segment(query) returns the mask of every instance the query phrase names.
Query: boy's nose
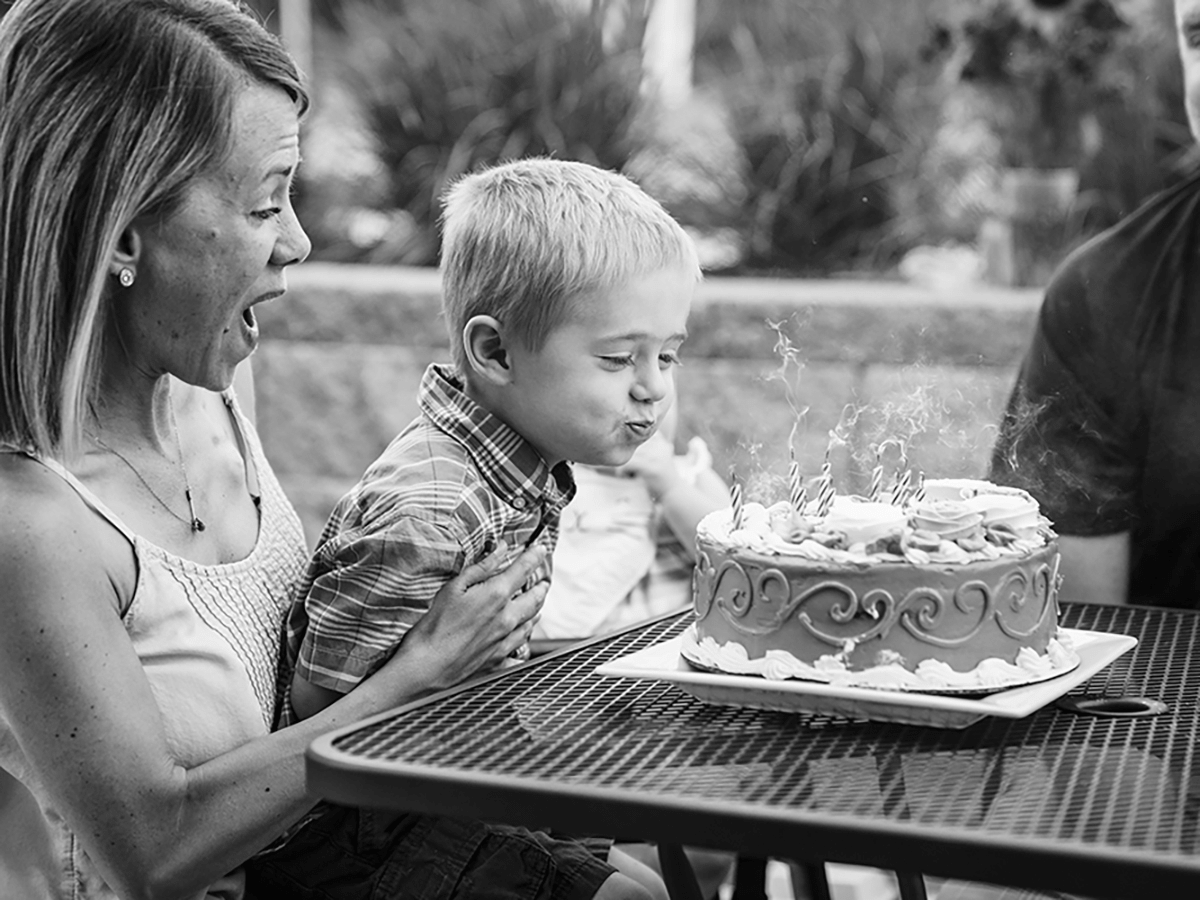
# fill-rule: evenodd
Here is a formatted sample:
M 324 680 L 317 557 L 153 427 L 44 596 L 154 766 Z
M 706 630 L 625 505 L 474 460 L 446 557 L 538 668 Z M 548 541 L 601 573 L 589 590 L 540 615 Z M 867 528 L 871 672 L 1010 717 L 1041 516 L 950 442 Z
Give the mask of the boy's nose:
M 659 402 L 666 398 L 670 390 L 671 378 L 669 369 L 665 371 L 655 366 L 651 366 L 646 369 L 635 382 L 632 392 L 635 399 L 645 402 Z

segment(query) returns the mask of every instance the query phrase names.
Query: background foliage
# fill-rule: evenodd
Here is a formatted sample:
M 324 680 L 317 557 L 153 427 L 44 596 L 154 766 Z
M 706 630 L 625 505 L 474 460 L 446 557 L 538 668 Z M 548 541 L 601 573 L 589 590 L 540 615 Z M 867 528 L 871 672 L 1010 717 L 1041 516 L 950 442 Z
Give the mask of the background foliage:
M 549 155 L 621 170 L 630 156 L 629 138 L 641 77 L 640 47 L 644 20 L 636 15 L 616 16 L 607 4 L 570 8 L 552 0 L 406 0 L 402 3 L 342 2 L 330 18 L 327 58 L 333 60 L 329 70 L 355 102 L 386 176 L 374 182 L 370 205 L 404 212 L 394 231 L 364 254 L 367 259 L 428 265 L 436 261 L 438 198 L 449 181 L 478 167 L 517 157 Z M 354 248 L 329 246 L 329 254 L 354 254 Z
M 1185 121 L 1169 0 L 1063 0 L 1064 14 L 1093 15 L 1083 7 L 1107 7 L 1132 24 L 1129 29 L 1092 28 L 1046 53 L 1029 27 L 1032 0 L 698 0 L 694 101 L 679 109 L 653 108 L 638 94 L 642 72 L 638 54 L 647 12 L 646 0 L 322 0 L 313 4 L 319 53 L 316 76 L 326 109 L 346 104 L 362 115 L 337 127 L 364 131 L 372 168 L 339 162 L 305 178 L 300 198 L 318 258 L 431 264 L 437 259 L 437 197 L 449 179 L 480 165 L 515 156 L 549 153 L 625 170 L 644 184 L 702 239 L 718 240 L 709 268 L 740 272 L 890 275 L 907 252 L 920 245 L 971 244 L 995 202 L 997 172 L 1038 136 L 1038 118 L 1000 122 L 981 99 L 979 79 L 963 78 L 964 52 L 984 22 L 1017 23 L 1023 59 L 1041 74 L 1071 63 L 1080 42 L 1108 67 L 1078 76 L 1064 73 L 1087 128 L 1067 159 L 1080 173 L 1080 191 L 1070 225 L 1076 242 L 1113 223 L 1190 166 L 1192 142 Z M 1011 110 L 1034 109 L 1012 85 L 992 84 L 1017 98 Z M 1097 36 L 1112 38 L 1116 53 L 1093 53 Z
M 995 135 L 992 156 L 999 165 L 1034 167 L 1069 166 L 1079 170 L 1083 192 L 1075 209 L 1078 229 L 1088 233 L 1112 223 L 1150 193 L 1163 187 L 1180 167 L 1192 141 L 1185 122 L 1170 0 L 1070 0 L 1041 6 L 1055 8 L 1048 12 L 1028 0 L 976 0 L 968 3 L 946 3 L 935 18 L 923 53 L 957 84 L 958 116 L 965 110 Z
M 714 86 L 733 114 L 733 128 L 747 161 L 747 198 L 741 213 L 746 243 L 742 268 L 830 272 L 839 269 L 884 269 L 918 237 L 908 217 L 920 189 L 919 165 L 933 135 L 940 106 L 934 73 L 921 65 L 917 52 L 927 26 L 928 0 L 892 0 L 884 4 L 861 0 L 791 3 L 780 0 L 750 0 L 738 4 L 702 2 L 697 45 L 697 82 Z

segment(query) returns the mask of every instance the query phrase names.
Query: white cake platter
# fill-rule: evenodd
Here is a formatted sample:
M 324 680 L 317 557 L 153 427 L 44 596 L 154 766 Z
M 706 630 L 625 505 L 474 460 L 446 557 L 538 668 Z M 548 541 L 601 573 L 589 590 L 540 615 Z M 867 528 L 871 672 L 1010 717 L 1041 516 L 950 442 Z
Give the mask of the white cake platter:
M 752 707 L 778 711 L 826 714 L 857 720 L 894 722 L 944 728 L 965 728 L 988 715 L 1006 718 L 1024 718 L 1083 683 L 1137 644 L 1133 636 L 1071 629 L 1064 629 L 1071 637 L 1080 663 L 1074 668 L 1050 679 L 985 695 L 942 694 L 844 686 L 794 679 L 774 681 L 759 677 L 732 675 L 702 670 L 690 665 L 681 655 L 682 635 L 597 666 L 597 675 L 658 680 L 674 683 L 703 701 L 716 704 Z

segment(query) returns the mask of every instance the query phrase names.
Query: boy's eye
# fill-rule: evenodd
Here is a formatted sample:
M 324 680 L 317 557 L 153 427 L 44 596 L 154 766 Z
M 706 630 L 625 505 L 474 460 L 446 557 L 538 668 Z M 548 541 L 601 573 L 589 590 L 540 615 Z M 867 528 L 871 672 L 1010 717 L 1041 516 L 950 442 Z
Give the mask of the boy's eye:
M 282 207 L 271 207 L 261 210 L 256 210 L 251 214 L 255 217 L 265 221 L 278 216 L 282 211 Z
M 606 366 L 613 369 L 617 369 L 633 365 L 635 359 L 630 355 L 613 355 L 611 356 L 601 356 L 600 359 Z
M 675 366 L 682 366 L 682 362 L 677 352 L 667 352 L 659 355 L 659 360 L 660 368 L 666 369 Z

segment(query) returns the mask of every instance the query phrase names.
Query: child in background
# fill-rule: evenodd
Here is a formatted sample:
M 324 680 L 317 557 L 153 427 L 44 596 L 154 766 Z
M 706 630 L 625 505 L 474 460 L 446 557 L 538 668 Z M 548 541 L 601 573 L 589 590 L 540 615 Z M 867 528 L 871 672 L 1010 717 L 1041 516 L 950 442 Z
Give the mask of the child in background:
M 674 398 L 673 373 L 700 271 L 693 243 L 661 206 L 623 176 L 580 163 L 530 158 L 464 177 L 445 196 L 441 291 L 454 365 L 430 365 L 420 385 L 420 415 L 397 436 L 331 513 L 289 617 L 286 662 L 292 674 L 284 721 L 309 716 L 358 684 L 386 660 L 446 581 L 502 544 L 517 550 L 537 543 L 553 551 L 561 511 L 576 492 L 569 461 L 616 468 L 628 463 L 636 448 L 653 437 Z M 398 895 L 553 897 L 646 898 L 665 891 L 653 871 L 604 841 L 564 841 L 539 832 L 417 815 L 391 816 L 333 807 L 287 844 L 277 869 L 302 868 L 309 886 L 338 867 L 323 860 L 343 846 L 353 858 L 368 854 L 392 866 Z
M 701 517 L 730 504 L 728 488 L 712 468 L 709 450 L 701 438 L 693 436 L 684 455 L 675 455 L 674 440 L 679 415 L 673 405 L 657 434 L 636 450 L 630 462 L 618 468 L 575 466 L 576 495 L 563 512 L 561 532 L 553 557 L 554 576 L 533 635 L 540 639 L 571 639 L 606 633 L 657 615 L 686 607 L 691 601 L 691 579 L 695 558 L 695 529 Z

